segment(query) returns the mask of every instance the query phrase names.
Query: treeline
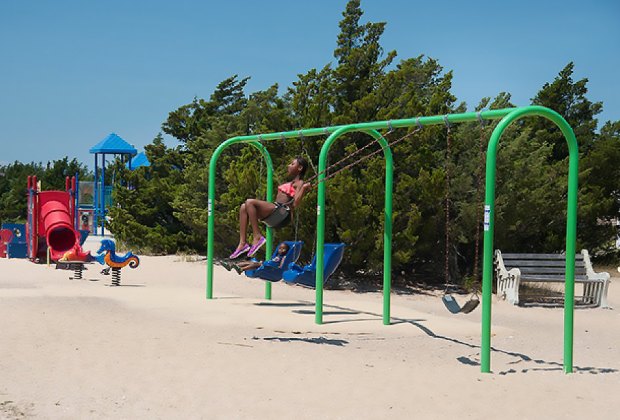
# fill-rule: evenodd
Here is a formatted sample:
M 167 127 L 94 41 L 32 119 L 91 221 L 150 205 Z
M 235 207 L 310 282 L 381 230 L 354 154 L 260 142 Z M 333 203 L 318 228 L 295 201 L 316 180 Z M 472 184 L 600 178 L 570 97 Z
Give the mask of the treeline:
M 65 181 L 67 176 L 72 177 L 77 173 L 80 179 L 92 178 L 92 173 L 89 172 L 87 167 L 76 160 L 67 158 L 44 163 L 26 163 L 16 162 L 5 165 L 0 165 L 0 222 L 25 222 L 27 211 L 27 201 L 26 197 L 27 183 L 27 176 L 36 175 L 42 186 L 42 190 L 65 190 Z
M 333 63 L 299 74 L 297 80 L 281 93 L 277 83 L 263 91 L 246 93 L 247 78 L 231 77 L 221 82 L 207 99 L 199 98 L 171 112 L 162 126 L 163 132 L 179 140 L 180 147 L 167 148 L 160 134 L 145 149 L 152 166 L 130 172 L 119 166 L 129 188 L 115 188 L 117 206 L 111 210 L 111 228 L 117 239 L 142 252 L 169 253 L 180 251 L 206 251 L 208 164 L 213 151 L 223 140 L 235 136 L 371 121 L 465 112 L 468 107 L 451 93 L 453 75 L 436 60 L 423 55 L 396 61 L 396 51 L 385 51 L 380 42 L 386 23 L 363 22 L 359 0 L 350 0 L 343 13 Z M 477 122 L 452 125 L 450 154 L 446 155 L 446 127 L 428 127 L 394 147 L 394 210 L 393 267 L 395 276 L 420 276 L 429 281 L 444 278 L 446 169 L 450 171 L 450 274 L 455 282 L 469 278 L 473 270 L 476 231 L 480 225 L 482 189 L 479 178 L 487 142 L 495 123 L 483 127 Z M 565 238 L 568 153 L 564 137 L 554 125 L 541 118 L 527 118 L 512 125 L 503 135 L 497 161 L 496 246 L 506 251 L 531 252 L 557 252 L 563 250 Z M 573 63 L 568 63 L 551 82 L 545 83 L 530 102 L 557 110 L 575 130 L 580 149 L 578 245 L 599 256 L 615 256 L 613 219 L 618 216 L 620 197 L 620 121 L 606 123 L 600 128 L 596 118 L 604 104 L 587 99 L 587 79 L 573 80 Z M 342 268 L 348 273 L 381 271 L 383 256 L 384 162 L 380 154 L 328 180 L 326 242 L 342 241 L 348 244 Z M 264 197 L 266 172 L 258 152 L 253 148 L 236 144 L 219 158 L 217 172 L 215 255 L 227 256 L 238 242 L 238 206 L 248 197 Z M 309 156 L 316 166 L 324 137 L 266 142 L 274 162 L 277 178 L 282 181 L 286 164 L 297 155 Z M 312 190 L 298 212 L 298 222 L 276 232 L 276 240 L 296 238 L 306 241 L 304 257 L 309 258 L 315 235 L 316 190 Z M 372 141 L 368 135 L 350 134 L 333 146 L 328 159 L 332 163 Z M 482 98 L 474 110 L 513 107 L 509 92 Z M 406 134 L 408 130 L 397 130 L 389 135 L 388 142 Z

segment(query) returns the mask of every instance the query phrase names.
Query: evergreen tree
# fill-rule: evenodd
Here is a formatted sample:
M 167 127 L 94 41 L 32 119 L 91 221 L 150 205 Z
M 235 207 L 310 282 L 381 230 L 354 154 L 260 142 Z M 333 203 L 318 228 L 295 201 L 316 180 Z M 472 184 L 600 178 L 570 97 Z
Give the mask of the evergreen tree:
M 183 179 L 180 167 L 182 160 L 179 153 L 166 147 L 160 134 L 144 149 L 150 163 L 149 167 L 140 167 L 130 171 L 118 160 L 115 169 L 120 175 L 114 189 L 114 200 L 118 205 L 110 209 L 110 220 L 109 227 L 119 242 L 129 245 L 140 252 L 159 253 L 174 253 L 180 250 L 195 249 L 202 238 L 191 231 L 176 217 L 172 205 L 176 188 Z
M 337 45 L 334 55 L 338 64 L 334 71 L 334 78 L 336 85 L 334 110 L 337 115 L 336 124 L 348 122 L 369 120 L 369 116 L 361 114 L 355 107 L 356 103 L 375 90 L 383 77 L 385 68 L 391 63 L 396 55 L 395 51 L 389 52 L 385 58 L 380 61 L 383 51 L 379 41 L 385 29 L 386 22 L 359 24 L 363 13 L 360 6 L 360 0 L 350 0 L 347 4 L 339 25 L 341 31 L 338 36 Z
M 298 80 L 293 82 L 293 86 L 288 88 L 286 99 L 290 104 L 292 116 L 299 127 L 315 127 L 328 126 L 332 125 L 332 120 L 333 114 L 331 110 L 334 102 L 334 85 L 333 72 L 330 65 L 326 65 L 319 71 L 312 69 L 307 73 L 298 75 Z
M 190 143 L 202 137 L 205 131 L 213 129 L 213 120 L 219 117 L 228 117 L 238 115 L 244 108 L 247 102 L 243 92 L 249 78 L 238 80 L 238 74 L 221 81 L 208 101 L 196 98 L 189 104 L 185 105 L 170 113 L 168 119 L 163 123 L 162 128 L 164 132 L 174 137 L 183 143 Z
M 66 177 L 72 177 L 78 174 L 78 178 L 83 180 L 91 176 L 90 172 L 85 165 L 79 162 L 75 158 L 70 161 L 68 157 L 47 163 L 44 178 L 42 180 L 45 190 L 65 190 L 65 186 Z
M 600 133 L 591 146 L 590 152 L 581 160 L 580 169 L 578 236 L 581 246 L 593 251 L 594 254 L 606 257 L 612 256 L 619 257 L 619 252 L 615 247 L 616 236 L 620 234 L 620 190 L 620 164 L 620 121 L 613 122 L 609 121 L 601 129 Z
M 45 171 L 41 164 L 34 163 L 24 164 L 17 161 L 11 164 L 0 166 L 0 222 L 25 222 L 27 213 L 27 200 L 26 196 L 27 182 L 27 177 L 31 175 L 35 175 L 41 180 Z
M 590 147 L 594 139 L 597 126 L 597 121 L 594 117 L 602 111 L 602 102 L 593 103 L 586 98 L 588 78 L 574 82 L 572 76 L 574 69 L 574 63 L 570 62 L 562 69 L 552 83 L 546 83 L 532 100 L 533 104 L 547 107 L 554 110 L 564 117 L 572 128 L 576 136 L 582 153 L 586 152 Z M 552 158 L 556 161 L 564 159 L 568 156 L 568 150 L 566 142 L 559 129 L 548 120 L 540 118 L 527 119 L 529 124 L 532 128 L 538 144 L 553 144 L 553 153 Z

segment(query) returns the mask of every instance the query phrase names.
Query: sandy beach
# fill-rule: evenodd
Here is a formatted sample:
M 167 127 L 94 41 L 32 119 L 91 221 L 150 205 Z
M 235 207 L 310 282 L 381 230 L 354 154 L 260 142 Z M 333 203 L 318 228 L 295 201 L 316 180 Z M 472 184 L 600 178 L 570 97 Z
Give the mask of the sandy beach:
M 609 292 L 610 309 L 578 309 L 575 316 L 574 374 L 563 374 L 563 308 L 516 307 L 500 301 L 493 301 L 492 374 L 479 373 L 480 309 L 466 315 L 450 315 L 436 294 L 394 294 L 392 300 L 393 325 L 382 325 L 382 294 L 326 290 L 323 325 L 314 324 L 314 290 L 279 283 L 273 284 L 273 300 L 264 301 L 264 283 L 215 267 L 214 300 L 205 299 L 205 262 L 170 256 L 142 257 L 138 270 L 123 270 L 122 287 L 108 287 L 110 278 L 99 273 L 101 266 L 92 264 L 82 280 L 69 280 L 70 272 L 18 260 L 0 260 L 0 418 L 93 419 L 173 419 L 381 419 L 505 418 L 524 419 L 561 418 L 615 418 L 618 414 L 617 396 L 620 391 L 620 291 L 618 272 L 609 270 L 613 277 Z

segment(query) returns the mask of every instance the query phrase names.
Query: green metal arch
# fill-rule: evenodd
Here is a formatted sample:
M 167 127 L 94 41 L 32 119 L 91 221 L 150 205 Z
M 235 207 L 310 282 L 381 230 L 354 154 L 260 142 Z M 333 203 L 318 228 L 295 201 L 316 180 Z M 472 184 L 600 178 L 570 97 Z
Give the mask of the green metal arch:
M 243 139 L 243 137 L 233 137 L 220 144 L 215 150 L 210 160 L 209 167 L 208 197 L 208 221 L 207 264 L 207 276 L 206 299 L 213 299 L 213 257 L 214 253 L 213 249 L 214 241 L 214 222 L 213 211 L 215 192 L 216 166 L 218 158 L 225 149 L 237 143 L 245 143 L 251 145 L 259 151 L 265 160 L 267 171 L 266 180 L 267 184 L 266 193 L 266 201 L 272 201 L 273 193 L 273 163 L 270 155 L 267 149 L 258 141 L 248 141 Z M 273 246 L 273 235 L 272 228 L 268 228 L 266 239 L 266 254 L 270 256 Z M 271 282 L 265 282 L 265 299 L 271 299 Z
M 485 214 L 482 301 L 481 369 L 484 374 L 490 372 L 491 303 L 493 272 L 493 250 L 495 207 L 496 158 L 499 141 L 503 132 L 510 124 L 519 119 L 528 116 L 541 116 L 551 121 L 560 128 L 568 144 L 569 154 L 568 188 L 566 234 L 566 268 L 564 322 L 564 371 L 568 373 L 572 372 L 573 354 L 574 281 L 577 213 L 578 165 L 578 146 L 573 130 L 563 117 L 556 112 L 548 108 L 539 105 L 516 109 L 501 119 L 492 134 L 487 149 L 485 195 Z
M 316 294 L 315 307 L 315 323 L 323 324 L 323 276 L 324 254 L 325 208 L 325 201 L 326 185 L 324 181 L 328 152 L 334 142 L 345 134 L 353 132 L 360 132 L 368 134 L 376 140 L 382 147 L 386 161 L 385 178 L 384 251 L 384 278 L 383 293 L 384 297 L 383 314 L 383 323 L 387 325 L 390 323 L 391 264 L 392 220 L 393 159 L 392 153 L 386 140 L 376 129 L 369 130 L 354 124 L 339 128 L 330 135 L 321 148 L 319 159 L 318 193 L 317 200 L 316 264 L 315 290 Z

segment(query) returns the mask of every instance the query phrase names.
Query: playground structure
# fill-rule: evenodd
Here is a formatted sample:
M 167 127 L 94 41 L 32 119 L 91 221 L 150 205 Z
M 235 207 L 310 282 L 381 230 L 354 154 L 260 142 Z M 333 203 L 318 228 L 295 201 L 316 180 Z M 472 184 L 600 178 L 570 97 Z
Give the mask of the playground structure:
M 77 228 L 75 199 L 76 183 L 75 177 L 66 179 L 65 191 L 40 191 L 36 176 L 29 176 L 27 182 L 27 192 L 28 196 L 27 207 L 26 239 L 27 249 L 26 257 L 33 261 L 44 261 L 48 255 L 51 260 L 57 261 L 70 251 L 74 253 L 76 258 L 84 261 L 90 259 L 90 253 L 82 251 L 81 246 L 88 232 L 81 233 Z
M 101 227 L 103 233 L 105 217 L 108 208 L 114 204 L 112 198 L 113 186 L 105 184 L 105 174 L 106 154 L 119 154 L 127 169 L 134 170 L 140 167 L 149 167 L 150 163 L 145 153 L 141 152 L 130 158 L 135 148 L 113 133 L 89 150 L 95 154 L 95 181 L 83 181 L 78 179 L 78 174 L 76 174 L 76 206 L 78 210 L 76 225 L 79 225 L 80 230 L 88 230 L 92 235 L 97 235 Z M 97 167 L 98 162 L 101 166 Z
M 95 164 L 94 185 L 92 209 L 92 233 L 99 236 L 99 228 L 102 236 L 104 232 L 105 218 L 107 213 L 107 209 L 111 204 L 111 186 L 106 186 L 106 155 L 120 156 L 121 162 L 128 165 L 128 169 L 132 169 L 132 161 L 131 157 L 137 154 L 137 150 L 123 139 L 115 133 L 111 133 L 94 146 L 90 148 L 89 152 L 95 155 Z
M 416 127 L 421 130 L 424 126 L 459 123 L 473 121 L 500 120 L 493 130 L 487 148 L 485 183 L 483 255 L 482 305 L 481 358 L 481 372 L 490 373 L 491 329 L 491 301 L 493 274 L 493 244 L 495 209 L 495 184 L 497 147 L 502 134 L 510 124 L 524 117 L 535 116 L 546 118 L 559 128 L 567 141 L 569 154 L 566 236 L 564 323 L 564 372 L 569 373 L 573 371 L 574 289 L 578 171 L 578 145 L 572 129 L 563 117 L 551 109 L 540 106 L 523 107 L 484 111 L 475 113 L 464 113 L 384 121 L 369 122 L 337 126 L 306 129 L 295 131 L 234 137 L 226 140 L 216 148 L 209 163 L 208 206 L 207 272 L 206 299 L 213 299 L 214 216 L 216 167 L 218 158 L 226 148 L 239 143 L 249 144 L 260 152 L 266 164 L 266 201 L 273 202 L 273 167 L 270 155 L 262 141 L 285 140 L 302 136 L 306 138 L 327 135 L 319 156 L 318 179 L 316 249 L 316 266 L 324 266 L 325 203 L 326 185 L 324 181 L 329 149 L 335 141 L 347 133 L 358 132 L 367 134 L 380 144 L 385 158 L 384 259 L 383 270 L 383 324 L 390 325 L 391 266 L 393 161 L 390 145 L 379 131 Z M 316 274 L 315 322 L 320 325 L 323 321 L 323 272 L 317 269 Z M 270 255 L 273 248 L 273 228 L 267 228 L 266 255 Z M 271 282 L 265 282 L 265 299 L 271 299 Z

